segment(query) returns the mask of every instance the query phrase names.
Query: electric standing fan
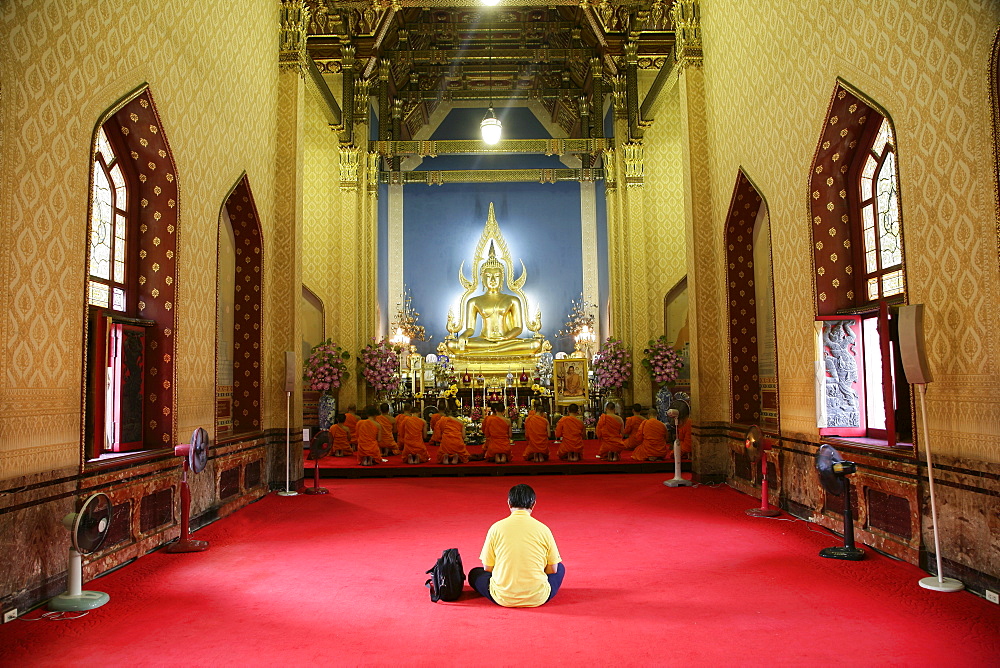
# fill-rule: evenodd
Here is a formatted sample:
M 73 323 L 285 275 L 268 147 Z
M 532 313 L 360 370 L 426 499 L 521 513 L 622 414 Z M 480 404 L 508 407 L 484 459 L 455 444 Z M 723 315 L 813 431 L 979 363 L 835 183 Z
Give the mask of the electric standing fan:
M 71 532 L 71 545 L 69 549 L 69 559 L 67 591 L 51 599 L 47 606 L 50 611 L 84 611 L 97 608 L 108 602 L 109 594 L 96 591 L 82 591 L 82 556 L 97 551 L 103 542 L 110 527 L 111 517 L 111 505 L 109 497 L 101 492 L 88 497 L 78 512 L 70 513 L 65 516 L 62 523 Z
M 667 411 L 667 415 L 673 419 L 675 436 L 673 445 L 674 467 L 674 478 L 664 481 L 664 485 L 671 487 L 692 486 L 693 482 L 682 477 L 681 449 L 679 436 L 680 424 L 690 416 L 690 405 L 682 393 L 677 393 L 675 397 Z
M 829 547 L 820 551 L 820 556 L 837 559 L 859 561 L 865 559 L 865 553 L 862 549 L 855 547 L 853 520 L 850 491 L 851 487 L 848 476 L 856 472 L 857 468 L 854 462 L 845 461 L 837 450 L 825 443 L 818 451 L 814 462 L 821 484 L 827 492 L 836 496 L 842 496 L 844 500 L 844 528 L 843 535 L 845 543 L 843 547 Z
M 314 485 L 310 488 L 305 488 L 304 493 L 316 495 L 329 493 L 328 489 L 321 487 L 319 482 L 320 472 L 319 460 L 326 456 L 332 450 L 332 443 L 329 432 L 325 430 L 321 430 L 310 442 L 307 459 L 314 462 Z
M 181 486 L 181 533 L 179 539 L 166 547 L 166 552 L 175 553 L 200 552 L 205 550 L 210 546 L 207 541 L 191 539 L 189 535 L 190 501 L 190 489 L 188 481 L 188 471 L 190 470 L 195 474 L 200 473 L 207 466 L 207 452 L 209 445 L 209 437 L 207 431 L 202 428 L 198 428 L 193 432 L 190 444 L 180 444 L 175 447 L 175 455 L 184 458 Z
M 745 450 L 752 465 L 760 461 L 761 471 L 761 507 L 749 509 L 745 511 L 747 515 L 758 517 L 774 517 L 781 514 L 780 510 L 769 506 L 769 489 L 767 477 L 767 462 L 766 451 L 771 449 L 771 442 L 765 438 L 759 426 L 753 425 L 746 432 L 744 443 Z

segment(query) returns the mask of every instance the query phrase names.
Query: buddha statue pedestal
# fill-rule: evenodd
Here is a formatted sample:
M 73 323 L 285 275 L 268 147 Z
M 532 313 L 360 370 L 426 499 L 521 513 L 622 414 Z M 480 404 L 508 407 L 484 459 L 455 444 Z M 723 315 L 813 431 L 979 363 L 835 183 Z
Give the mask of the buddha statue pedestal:
M 447 339 L 438 346 L 439 354 L 447 355 L 459 376 L 466 370 L 473 375 L 486 377 L 502 386 L 506 381 L 508 373 L 512 373 L 516 379 L 524 371 L 533 379 L 536 374 L 536 366 L 540 353 L 551 351 L 551 345 L 541 337 L 528 339 L 514 339 L 519 343 L 530 344 L 522 348 L 510 346 L 505 352 L 503 345 L 495 349 L 480 348 L 467 352 L 460 348 L 460 340 L 453 338 Z

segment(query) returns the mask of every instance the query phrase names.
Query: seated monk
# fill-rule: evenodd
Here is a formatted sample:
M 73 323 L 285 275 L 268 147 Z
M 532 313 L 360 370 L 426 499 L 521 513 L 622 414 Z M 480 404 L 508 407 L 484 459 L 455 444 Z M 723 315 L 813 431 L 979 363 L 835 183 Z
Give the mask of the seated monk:
M 549 438 L 549 422 L 546 414 L 542 412 L 540 406 L 536 403 L 535 407 L 524 420 L 524 430 L 527 444 L 523 452 L 524 460 L 543 461 L 549 459 L 549 449 L 551 445 Z
M 390 408 L 389 403 L 382 403 L 379 407 L 380 413 L 376 418 L 382 428 L 379 444 L 383 456 L 399 454 L 399 448 L 394 438 L 395 426 L 395 419 L 389 414 Z
M 429 461 L 430 457 L 426 447 L 425 440 L 427 436 L 427 424 L 423 419 L 413 414 L 412 406 L 406 405 L 401 415 L 397 417 L 396 421 L 399 440 L 402 446 L 402 456 L 404 463 L 409 461 L 412 454 L 416 459 L 416 463 L 423 463 Z
M 511 439 L 511 423 L 503 414 L 503 408 L 501 404 L 496 402 L 491 404 L 491 414 L 484 419 L 481 428 L 485 438 L 484 449 L 484 459 L 498 461 L 498 455 L 503 455 L 502 459 L 506 461 L 510 455 L 512 446 Z
M 682 461 L 690 461 L 692 452 L 691 439 L 691 419 L 686 419 L 682 421 L 677 429 L 677 438 L 679 442 Z
M 633 454 L 633 459 L 641 461 L 665 459 L 668 453 L 667 442 L 667 427 L 651 413 L 642 425 L 641 430 L 643 440 L 636 448 Z
M 454 407 L 449 407 L 445 415 L 439 420 L 438 425 L 441 437 L 441 442 L 437 458 L 438 463 L 467 463 L 471 456 L 465 445 L 465 424 L 456 417 L 458 410 Z
M 583 420 L 579 417 L 579 406 L 575 403 L 568 406 L 569 413 L 560 419 L 556 427 L 556 438 L 562 440 L 557 454 L 560 460 L 577 461 L 582 458 L 585 427 Z
M 334 424 L 330 426 L 329 431 L 332 445 L 331 450 L 334 456 L 341 457 L 351 452 L 350 431 L 346 425 L 346 413 L 338 413 L 335 418 Z
M 429 421 L 429 425 L 432 435 L 430 441 L 433 443 L 440 444 L 441 440 L 441 435 L 438 426 L 440 419 L 446 415 L 446 400 L 441 400 L 438 404 L 436 412 L 432 414 Z
M 384 462 L 389 461 L 381 458 L 381 451 L 379 447 L 382 427 L 375 418 L 379 415 L 378 409 L 373 405 L 368 405 L 365 410 L 366 419 L 359 421 L 357 426 L 358 442 L 357 455 L 359 463 L 366 465 L 372 465 L 380 461 Z
M 604 411 L 597 422 L 596 432 L 599 442 L 598 458 L 606 457 L 610 453 L 620 453 L 625 447 L 623 436 L 624 424 L 622 419 L 615 413 L 615 403 L 607 403 Z
M 359 421 L 359 417 L 356 413 L 357 409 L 355 404 L 351 404 L 347 406 L 345 423 L 349 431 L 351 448 L 353 450 L 357 450 L 357 434 L 356 429 Z
M 625 449 L 632 450 L 636 448 L 642 441 L 642 437 L 640 429 L 645 420 L 641 414 L 642 408 L 640 404 L 634 404 L 631 409 L 633 414 L 626 419 L 624 427 L 624 435 L 627 439 L 625 443 Z

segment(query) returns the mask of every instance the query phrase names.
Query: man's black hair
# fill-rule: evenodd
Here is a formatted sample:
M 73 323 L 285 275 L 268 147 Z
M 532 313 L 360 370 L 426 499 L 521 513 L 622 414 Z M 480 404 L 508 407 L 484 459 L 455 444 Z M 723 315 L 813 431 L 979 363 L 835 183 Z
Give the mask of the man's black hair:
M 570 413 L 577 413 L 579 410 L 579 406 L 574 403 L 569 405 L 568 409 Z
M 335 418 L 335 423 L 338 424 L 345 423 L 346 421 L 346 413 L 338 413 Z
M 536 501 L 536 495 L 533 489 L 528 484 L 518 484 L 511 488 L 508 495 L 508 504 L 510 508 L 527 509 L 532 509 Z
M 365 408 L 365 413 L 366 417 L 375 417 L 379 415 L 378 408 L 374 405 L 367 405 Z
M 494 412 L 500 413 L 503 411 L 503 407 L 501 403 L 497 402 L 494 402 L 490 404 L 490 406 L 491 410 L 496 411 Z

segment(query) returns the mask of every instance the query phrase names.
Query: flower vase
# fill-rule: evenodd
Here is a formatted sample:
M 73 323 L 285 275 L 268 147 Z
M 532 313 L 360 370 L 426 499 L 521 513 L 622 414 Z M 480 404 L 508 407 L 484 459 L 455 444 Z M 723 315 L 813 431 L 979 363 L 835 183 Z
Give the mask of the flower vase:
M 318 406 L 318 416 L 319 426 L 321 430 L 328 430 L 333 423 L 336 414 L 337 402 L 336 398 L 332 395 L 325 392 L 320 395 Z
M 656 394 L 655 402 L 658 420 L 668 425 L 673 425 L 673 420 L 667 414 L 673 399 L 673 394 L 668 386 L 665 384 L 660 387 Z

